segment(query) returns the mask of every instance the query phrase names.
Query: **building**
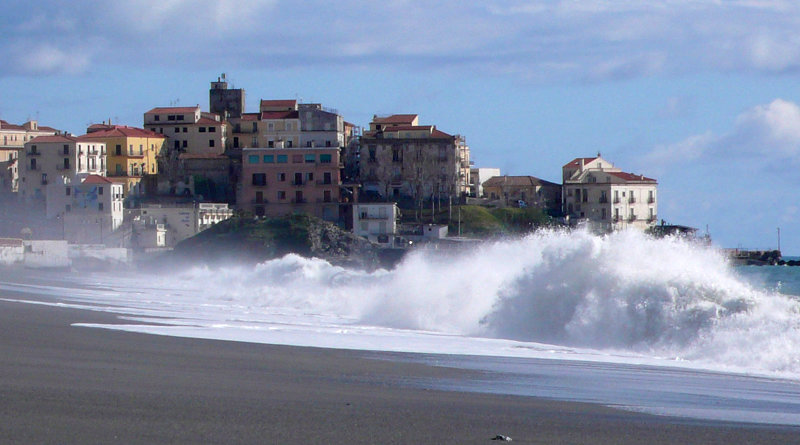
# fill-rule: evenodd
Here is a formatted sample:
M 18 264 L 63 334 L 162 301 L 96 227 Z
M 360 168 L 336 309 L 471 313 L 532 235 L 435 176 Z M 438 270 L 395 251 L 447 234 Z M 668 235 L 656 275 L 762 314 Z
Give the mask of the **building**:
M 209 111 L 221 117 L 223 121 L 233 118 L 240 118 L 245 111 L 245 91 L 242 89 L 236 89 L 228 88 L 228 83 L 224 72 L 216 81 L 211 83 L 211 88 L 209 94 Z
M 225 155 L 228 126 L 217 114 L 202 112 L 199 105 L 194 107 L 161 107 L 152 109 L 144 114 L 144 129 L 166 136 L 165 147 L 158 160 L 158 181 L 157 190 L 159 194 L 168 195 L 180 194 L 193 196 L 202 195 L 203 199 L 233 201 L 235 194 L 234 188 L 235 178 L 231 178 L 232 160 Z M 200 183 L 200 189 L 195 188 Z
M 373 242 L 383 245 L 386 244 L 391 245 L 397 232 L 397 221 L 400 215 L 396 203 L 358 203 L 353 205 L 353 233 L 368 239 Z
M 159 173 L 157 159 L 165 151 L 166 139 L 164 135 L 140 128 L 118 125 L 107 124 L 94 124 L 87 129 L 86 139 L 104 142 L 107 148 L 107 177 L 116 178 L 123 183 L 125 196 L 144 196 L 142 181 L 147 176 L 154 177 Z
M 587 221 L 598 231 L 609 231 L 634 228 L 643 230 L 654 225 L 657 219 L 657 181 L 642 175 L 623 172 L 599 155 L 592 158 L 576 158 L 562 167 L 563 189 L 563 210 L 571 224 L 582 221 Z
M 17 191 L 19 177 L 18 160 L 25 143 L 34 138 L 40 136 L 51 136 L 62 133 L 54 128 L 39 125 L 37 121 L 33 120 L 20 125 L 11 124 L 3 120 L 0 120 L 0 140 L 2 143 L 0 146 L 0 195 Z
M 562 185 L 554 183 L 531 176 L 506 176 L 494 176 L 483 183 L 483 191 L 491 200 L 500 200 L 506 206 L 524 207 L 529 206 L 536 207 L 556 213 L 560 211 L 561 205 Z
M 47 195 L 46 190 L 49 184 L 67 184 L 78 183 L 90 175 L 106 176 L 106 146 L 104 142 L 84 136 L 77 137 L 65 135 L 37 136 L 26 143 L 19 159 L 19 199 L 25 202 L 44 201 Z
M 139 215 L 135 216 L 138 221 L 137 226 L 153 229 L 155 239 L 151 241 L 139 240 L 139 244 L 133 247 L 173 247 L 178 243 L 216 224 L 233 216 L 233 210 L 225 203 L 192 203 L 181 205 L 143 204 L 139 210 Z M 159 239 L 159 233 L 161 233 L 165 239 Z M 142 238 L 140 235 L 133 238 Z
M 392 199 L 411 198 L 418 202 L 429 199 L 443 200 L 465 196 L 468 191 L 470 170 L 469 159 L 469 148 L 461 136 L 448 134 L 439 130 L 433 125 L 419 125 L 417 114 L 402 114 L 385 117 L 374 116 L 368 131 L 364 132 L 361 138 L 359 158 L 359 175 L 364 191 Z
M 483 184 L 488 180 L 493 177 L 501 175 L 499 168 L 480 168 L 472 167 L 470 170 L 469 196 L 477 198 L 482 198 L 486 196 L 483 189 Z
M 294 213 L 305 213 L 330 221 L 339 221 L 340 183 L 340 150 L 338 146 L 326 147 L 281 147 L 283 141 L 276 141 L 278 147 L 268 148 L 243 148 L 242 178 L 237 199 L 237 206 L 258 216 L 281 216 Z
M 62 223 L 62 237 L 72 243 L 85 244 L 106 244 L 118 238 L 113 232 L 120 228 L 123 222 L 123 216 L 124 182 L 116 182 L 104 176 L 93 174 L 86 177 L 80 182 L 50 184 L 47 188 L 46 215 L 47 219 L 59 219 Z

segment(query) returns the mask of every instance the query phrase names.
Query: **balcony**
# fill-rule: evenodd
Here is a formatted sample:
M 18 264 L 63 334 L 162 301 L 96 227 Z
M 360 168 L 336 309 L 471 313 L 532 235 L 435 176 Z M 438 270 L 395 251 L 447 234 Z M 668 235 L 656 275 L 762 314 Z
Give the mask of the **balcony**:
M 628 217 L 628 221 L 631 222 L 636 221 L 637 219 L 637 215 L 633 214 Z
M 32 150 L 30 151 L 26 151 L 26 155 L 29 156 L 41 156 L 42 154 L 43 153 L 37 150 Z
M 333 184 L 332 180 L 319 180 L 315 182 L 317 183 L 315 184 L 320 185 L 331 185 Z
M 651 215 L 647 220 L 648 223 L 651 223 L 657 220 L 657 215 Z
M 253 181 L 251 185 L 253 186 L 251 187 L 267 187 L 268 185 L 269 184 L 265 181 Z
M 655 198 L 653 197 L 649 197 L 647 201 L 648 204 L 652 204 L 655 203 Z
M 608 199 L 604 197 L 600 197 L 598 202 L 601 204 L 605 204 L 608 203 Z
M 628 199 L 628 203 L 632 204 L 636 203 L 636 199 L 635 197 L 631 197 Z
M 619 197 L 615 197 L 613 200 L 614 205 L 615 204 L 619 204 L 620 203 L 620 199 Z
M 307 200 L 303 198 L 295 198 L 291 200 L 291 203 L 296 204 L 303 204 L 307 203 Z
M 305 186 L 306 182 L 304 181 L 292 181 L 291 184 L 292 186 L 296 186 L 300 187 Z

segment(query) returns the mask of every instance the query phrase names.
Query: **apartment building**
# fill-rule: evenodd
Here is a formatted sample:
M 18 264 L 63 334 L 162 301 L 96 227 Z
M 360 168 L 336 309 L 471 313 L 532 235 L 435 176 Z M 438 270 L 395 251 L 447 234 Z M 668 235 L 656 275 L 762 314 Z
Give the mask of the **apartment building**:
M 24 144 L 36 137 L 41 136 L 51 136 L 62 133 L 54 128 L 39 125 L 37 121 L 33 120 L 20 125 L 12 124 L 0 119 L 0 194 L 17 192 L 18 188 L 19 172 L 19 168 L 18 161 L 21 150 L 24 148 Z
M 384 245 L 387 244 L 391 245 L 394 239 L 394 235 L 398 232 L 397 221 L 400 215 L 396 203 L 361 203 L 353 204 L 353 216 L 352 229 L 354 234 L 368 239 L 373 242 Z
M 236 203 L 239 208 L 250 211 L 257 216 L 281 216 L 293 213 L 306 213 L 330 221 L 339 221 L 340 181 L 340 147 L 281 147 L 283 141 L 276 141 L 277 147 L 269 148 L 243 148 L 242 153 L 242 178 Z
M 470 171 L 469 148 L 461 136 L 448 134 L 439 130 L 433 125 L 419 125 L 417 114 L 399 114 L 385 117 L 374 116 L 369 128 L 361 138 L 359 161 L 359 175 L 365 191 L 376 193 L 385 198 L 409 197 L 417 200 L 459 198 L 468 192 Z
M 182 153 L 218 155 L 224 153 L 227 136 L 227 127 L 218 114 L 202 112 L 199 105 L 192 107 L 160 107 L 154 108 L 144 113 L 144 129 L 167 137 L 165 155 L 178 154 Z
M 21 152 L 19 162 L 20 174 L 18 198 L 24 202 L 44 201 L 47 196 L 46 192 L 48 184 L 67 184 L 78 183 L 90 175 L 106 176 L 106 143 L 84 136 L 53 135 L 55 136 L 38 136 L 24 144 L 24 148 Z
M 587 221 L 598 231 L 610 231 L 634 228 L 643 230 L 654 225 L 657 219 L 657 180 L 642 175 L 624 172 L 599 155 L 592 158 L 577 158 L 562 166 L 563 190 L 563 210 L 572 223 Z
M 100 231 L 105 231 L 104 237 L 108 236 L 123 224 L 123 198 L 124 182 L 118 182 L 106 177 L 98 175 L 89 175 L 79 182 L 53 184 L 47 188 L 46 215 L 47 219 L 64 218 L 66 239 L 76 242 L 85 242 L 100 240 Z
M 107 177 L 117 179 L 124 184 L 124 190 L 125 196 L 140 196 L 144 194 L 142 179 L 147 176 L 155 176 L 159 172 L 157 158 L 166 150 L 166 137 L 162 134 L 139 128 L 119 125 L 103 124 L 96 124 L 89 127 L 85 136 L 86 140 L 94 140 L 105 143 L 107 148 Z
M 501 176 L 500 169 L 498 168 L 488 168 L 484 167 L 480 168 L 474 167 L 470 167 L 469 186 L 469 195 L 476 198 L 483 198 L 486 194 L 484 191 L 483 184 L 491 178 L 497 176 Z

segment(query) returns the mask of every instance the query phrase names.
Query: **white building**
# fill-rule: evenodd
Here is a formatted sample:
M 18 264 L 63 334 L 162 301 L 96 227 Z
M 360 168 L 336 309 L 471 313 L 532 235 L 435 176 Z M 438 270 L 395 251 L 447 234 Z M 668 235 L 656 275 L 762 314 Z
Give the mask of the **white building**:
M 90 175 L 80 183 L 70 183 L 50 184 L 47 189 L 46 214 L 47 219 L 60 219 L 62 223 L 62 231 L 65 239 L 73 243 L 96 244 L 105 244 L 114 238 L 113 232 L 122 226 L 123 220 L 123 202 L 124 184 L 120 182 L 115 182 L 105 177 L 97 175 Z
M 141 207 L 139 218 L 146 227 L 156 227 L 160 231 L 166 231 L 165 246 L 174 247 L 177 243 L 194 235 L 216 224 L 233 216 L 233 210 L 225 203 L 195 203 L 197 204 L 177 205 L 147 204 Z M 148 247 L 162 247 L 161 242 L 157 242 L 158 245 Z
M 470 170 L 470 178 L 469 192 L 470 196 L 477 198 L 484 197 L 483 183 L 493 177 L 501 175 L 499 168 L 478 168 L 472 167 Z
M 354 234 L 364 237 L 373 242 L 381 244 L 390 244 L 397 230 L 397 220 L 399 216 L 399 212 L 395 203 L 361 203 L 353 205 L 353 230 Z
M 60 186 L 64 184 L 78 183 L 90 175 L 106 176 L 106 144 L 92 139 L 63 135 L 52 136 L 40 136 L 28 141 L 24 146 L 19 159 L 19 199 L 27 202 L 44 200 L 47 194 L 47 184 L 56 184 Z
M 623 172 L 599 155 L 593 158 L 576 158 L 562 167 L 563 189 L 563 210 L 572 224 L 587 220 L 597 231 L 610 231 L 630 228 L 645 229 L 654 225 L 657 219 L 657 181 L 643 175 Z

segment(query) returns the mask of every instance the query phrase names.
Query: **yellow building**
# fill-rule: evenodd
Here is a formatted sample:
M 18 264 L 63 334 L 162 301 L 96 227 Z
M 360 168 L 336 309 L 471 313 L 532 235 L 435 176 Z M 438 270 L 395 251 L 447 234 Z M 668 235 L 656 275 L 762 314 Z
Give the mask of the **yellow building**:
M 125 185 L 124 190 L 125 196 L 143 195 L 144 191 L 140 183 L 145 176 L 158 174 L 157 158 L 165 148 L 166 136 L 148 130 L 126 126 L 99 124 L 89 126 L 88 133 L 85 137 L 98 140 L 106 143 L 107 151 L 107 176 L 111 179 L 123 180 Z

